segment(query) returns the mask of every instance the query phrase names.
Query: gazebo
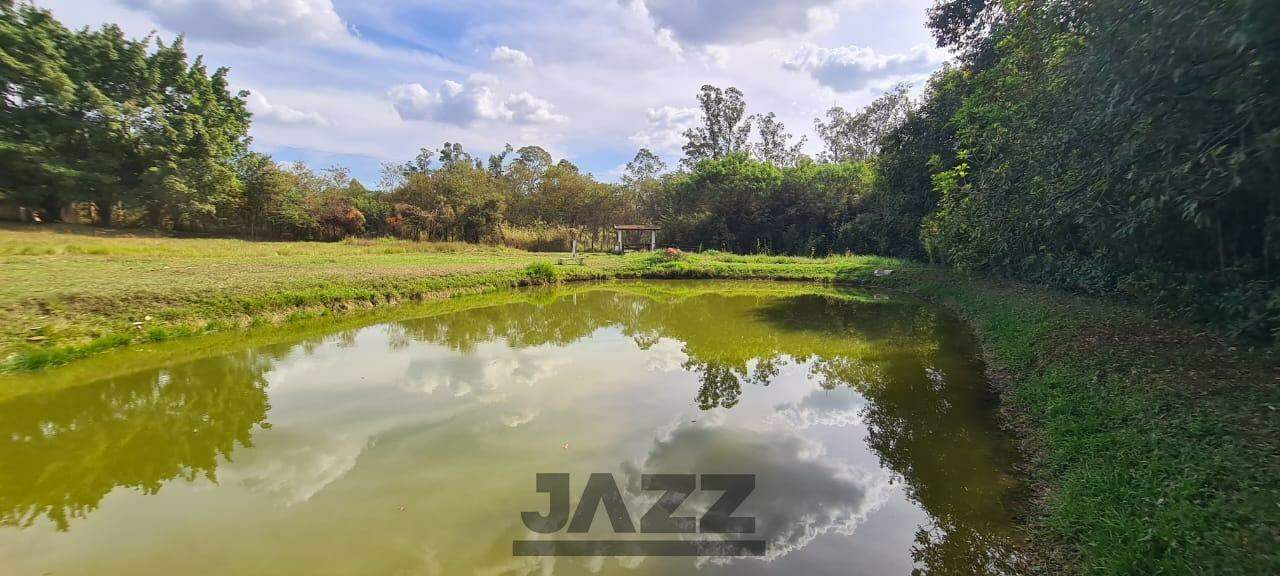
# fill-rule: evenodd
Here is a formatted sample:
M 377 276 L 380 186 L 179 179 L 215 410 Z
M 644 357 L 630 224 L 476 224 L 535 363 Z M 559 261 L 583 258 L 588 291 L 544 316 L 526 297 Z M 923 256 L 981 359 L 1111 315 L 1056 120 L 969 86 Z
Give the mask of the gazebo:
M 615 249 L 619 254 L 628 248 L 635 249 L 644 249 L 646 245 L 644 232 L 648 232 L 647 245 L 649 250 L 656 250 L 656 234 L 660 229 L 658 225 L 640 224 L 620 224 L 614 226 L 617 236 L 617 244 Z

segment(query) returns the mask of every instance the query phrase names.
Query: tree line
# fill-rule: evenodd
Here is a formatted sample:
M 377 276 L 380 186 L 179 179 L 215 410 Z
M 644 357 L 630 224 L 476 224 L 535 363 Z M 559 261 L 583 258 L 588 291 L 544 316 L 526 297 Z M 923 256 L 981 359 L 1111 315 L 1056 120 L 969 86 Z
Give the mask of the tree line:
M 571 238 L 578 238 L 585 248 L 607 249 L 614 223 L 657 222 L 669 228 L 669 240 L 688 247 L 821 254 L 853 248 L 856 234 L 845 225 L 853 200 L 867 192 L 871 178 L 867 137 L 849 137 L 856 116 L 837 108 L 822 133 L 830 148 L 817 163 L 800 152 L 805 140 L 795 140 L 773 113 L 747 115 L 744 95 L 735 88 L 704 87 L 698 97 L 703 113 L 701 125 L 686 132 L 685 157 L 673 171 L 654 153 L 643 148 L 627 166 L 620 183 L 604 183 L 564 159 L 556 161 L 541 146 L 508 147 L 486 157 L 473 156 L 455 141 L 422 151 L 408 162 L 385 164 L 378 189 L 368 189 L 341 166 L 318 171 L 299 163 L 285 165 L 250 149 L 248 93 L 229 90 L 226 67 L 210 72 L 201 58 L 189 59 L 181 37 L 167 44 L 153 35 L 131 40 L 115 24 L 69 31 L 47 11 L 28 3 L 0 0 L 0 198 L 32 210 L 44 221 L 58 220 L 71 207 L 73 217 L 105 226 L 152 226 L 181 231 L 246 235 L 251 237 L 322 240 L 383 235 L 430 241 L 503 242 L 536 249 L 567 249 Z M 898 109 L 906 104 L 904 87 L 895 94 Z

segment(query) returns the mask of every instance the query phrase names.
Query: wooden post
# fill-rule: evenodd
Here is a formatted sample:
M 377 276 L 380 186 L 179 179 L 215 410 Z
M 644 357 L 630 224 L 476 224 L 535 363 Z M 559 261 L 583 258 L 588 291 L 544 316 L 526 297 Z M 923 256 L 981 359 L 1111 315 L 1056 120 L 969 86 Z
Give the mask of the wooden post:
M 617 234 L 617 252 L 622 254 L 623 250 L 623 231 L 620 229 L 616 230 Z
M 651 251 L 656 250 L 656 230 L 651 230 L 651 238 L 650 249 Z

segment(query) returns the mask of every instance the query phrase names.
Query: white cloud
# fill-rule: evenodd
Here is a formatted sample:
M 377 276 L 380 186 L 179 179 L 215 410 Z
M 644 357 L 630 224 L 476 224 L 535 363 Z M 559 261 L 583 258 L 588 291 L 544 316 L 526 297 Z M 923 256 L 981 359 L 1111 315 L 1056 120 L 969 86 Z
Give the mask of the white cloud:
M 825 48 L 812 44 L 804 44 L 782 66 L 789 70 L 806 72 L 822 85 L 842 92 L 856 91 L 887 83 L 893 80 L 922 75 L 934 70 L 947 59 L 947 54 L 943 51 L 917 46 L 904 53 L 880 54 L 870 47 L 848 46 Z
M 218 470 L 219 479 L 224 482 L 239 483 L 256 492 L 268 494 L 289 507 L 308 501 L 316 494 L 354 469 L 357 461 L 369 445 L 373 432 L 344 435 L 313 432 L 295 427 L 274 429 L 254 436 L 255 449 L 237 453 L 236 460 Z
M 680 422 L 664 436 L 656 438 L 648 454 L 640 460 L 623 463 L 627 492 L 633 500 L 643 501 L 653 495 L 639 490 L 641 471 L 661 470 L 665 471 L 692 470 L 705 474 L 749 472 L 755 476 L 756 488 L 735 515 L 755 518 L 755 536 L 768 540 L 766 561 L 772 561 L 803 548 L 816 538 L 828 533 L 851 535 L 872 511 L 883 505 L 891 491 L 888 474 L 883 471 L 858 469 L 829 456 L 822 445 L 791 433 L 728 427 L 704 418 L 699 423 Z M 688 515 L 701 516 L 714 499 L 699 491 L 680 507 Z M 646 509 L 647 502 L 633 508 Z
M 520 92 L 510 96 L 503 102 L 503 106 L 509 111 L 511 120 L 518 124 L 541 124 L 561 122 L 565 120 L 565 116 L 554 114 L 553 107 L 548 101 L 537 98 L 527 92 Z
M 150 14 L 160 24 L 170 29 L 197 38 L 231 42 L 238 44 L 257 45 L 280 41 L 336 45 L 353 43 L 356 37 L 335 10 L 331 0 L 120 0 L 124 5 Z
M 431 121 L 460 126 L 470 126 L 485 122 L 508 122 L 518 124 L 542 124 L 564 121 L 564 117 L 554 113 L 552 104 L 523 91 L 501 100 L 493 91 L 496 81 L 487 76 L 474 75 L 464 83 L 445 80 L 438 91 L 433 92 L 416 83 L 393 86 L 388 94 L 396 111 L 402 119 Z
M 252 92 L 249 97 L 247 103 L 249 111 L 253 113 L 254 121 L 263 121 L 284 124 L 305 124 L 326 127 L 334 125 L 331 121 L 318 113 L 299 110 L 286 105 L 271 103 L 262 93 Z
M 704 47 L 698 54 L 706 66 L 717 68 L 725 68 L 729 59 L 729 51 L 725 47 L 712 45 Z
M 652 151 L 671 153 L 680 151 L 685 139 L 683 134 L 685 130 L 694 126 L 699 122 L 700 109 L 692 107 L 677 107 L 668 105 L 648 109 L 646 113 L 648 125 L 645 129 L 632 135 L 630 141 L 640 147 L 648 148 Z
M 505 64 L 517 67 L 525 67 L 532 66 L 533 60 L 524 52 L 504 45 L 494 48 L 490 55 L 490 60 L 494 62 Z
M 645 362 L 645 369 L 651 372 L 661 372 L 668 373 L 681 371 L 689 356 L 684 351 L 684 346 L 682 342 L 674 339 L 662 338 L 647 350 L 647 358 Z M 616 168 L 619 175 L 625 170 L 625 163 Z
M 770 417 L 771 421 L 779 422 L 794 430 L 802 430 L 815 426 L 846 427 L 859 425 L 863 422 L 862 411 L 866 404 L 866 400 L 852 390 L 845 388 L 830 390 L 816 390 L 807 395 L 800 401 L 775 406 L 776 412 Z
M 461 397 L 476 393 L 478 397 L 497 399 L 492 393 L 513 386 L 532 386 L 553 377 L 569 362 L 568 358 L 554 355 L 555 348 L 538 347 L 516 350 L 510 349 L 498 343 L 487 343 L 471 351 L 471 355 L 463 356 L 451 352 L 421 356 L 411 360 L 406 372 L 409 378 L 400 384 L 402 389 L 431 395 L 439 391 L 455 397 Z
M 770 0 L 710 0 L 700 1 L 678 0 L 643 0 L 642 4 L 658 28 L 668 30 L 681 42 L 693 44 L 721 44 L 748 43 L 764 39 L 789 36 L 808 32 L 816 28 L 831 27 L 835 13 L 828 8 L 836 0 L 792 0 L 785 2 Z

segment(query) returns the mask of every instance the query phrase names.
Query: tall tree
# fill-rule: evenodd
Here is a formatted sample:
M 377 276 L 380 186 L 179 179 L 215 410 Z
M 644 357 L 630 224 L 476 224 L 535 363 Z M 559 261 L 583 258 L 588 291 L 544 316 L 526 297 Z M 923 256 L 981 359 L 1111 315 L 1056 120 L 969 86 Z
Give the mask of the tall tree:
M 233 95 L 228 89 L 226 68 L 209 74 L 199 57 L 190 65 L 180 37 L 167 45 L 152 38 L 129 39 L 117 25 L 68 31 L 47 12 L 28 4 L 0 3 L 0 121 L 0 187 L 21 201 L 39 204 L 53 215 L 61 205 L 77 200 L 93 202 L 100 224 L 112 225 L 117 205 L 147 208 L 157 225 L 167 206 L 187 221 L 207 222 L 234 217 L 239 192 L 231 162 L 247 148 L 248 115 L 242 93 Z
M 784 124 L 777 120 L 773 111 L 767 114 L 754 116 L 760 141 L 752 146 L 752 151 L 755 157 L 761 161 L 781 167 L 794 166 L 803 156 L 801 150 L 808 137 L 803 136 L 792 145 L 791 141 L 793 136 L 787 132 Z
M 748 142 L 751 130 L 751 119 L 745 115 L 746 106 L 743 94 L 739 89 L 732 87 L 723 90 L 712 85 L 703 85 L 697 98 L 702 111 L 702 125 L 688 129 L 684 133 L 686 140 L 683 149 L 685 156 L 681 163 L 690 167 L 703 160 L 721 158 L 732 153 L 748 151 Z
M 241 205 L 242 217 L 246 230 L 250 235 L 257 236 L 265 230 L 271 211 L 280 204 L 281 199 L 287 192 L 290 182 L 287 177 L 269 155 L 254 152 L 245 155 L 237 164 L 238 176 L 243 186 L 244 201 Z
M 66 143 L 74 134 L 75 125 L 68 116 L 76 97 L 76 87 L 67 70 L 68 66 L 63 50 L 69 33 L 49 12 L 27 4 L 16 5 L 10 0 L 0 1 L 0 197 L 7 196 L 23 204 L 43 207 L 47 217 L 56 217 L 66 199 L 67 182 L 88 177 L 81 172 L 74 156 L 66 154 Z
M 461 143 L 457 143 L 445 142 L 438 151 L 439 160 L 443 168 L 449 168 L 461 164 L 473 164 L 472 156 L 464 150 Z
M 855 114 L 847 112 L 843 107 L 834 107 L 827 111 L 827 121 L 815 120 L 816 130 L 825 147 L 822 159 L 831 162 L 864 161 L 875 156 L 879 150 L 881 138 L 895 129 L 905 120 L 910 107 L 909 84 L 901 83 L 896 85 Z
M 508 164 L 507 160 L 514 154 L 514 148 L 508 143 L 500 153 L 490 155 L 487 162 L 487 168 L 493 177 L 500 177 L 506 172 Z
M 552 161 L 551 154 L 541 147 L 534 145 L 520 147 L 517 151 L 517 162 L 527 167 L 535 173 L 542 173 L 551 165 Z
M 640 182 L 656 180 L 661 173 L 666 170 L 666 164 L 655 154 L 646 148 L 641 148 L 626 166 L 622 178 L 623 184 L 634 185 Z
M 662 217 L 658 208 L 658 197 L 662 190 L 662 182 L 660 178 L 667 168 L 666 164 L 655 154 L 646 148 L 641 148 L 632 160 L 628 162 L 622 176 L 622 183 L 628 196 L 627 201 L 631 208 L 629 216 L 644 218 L 650 221 L 657 221 Z

